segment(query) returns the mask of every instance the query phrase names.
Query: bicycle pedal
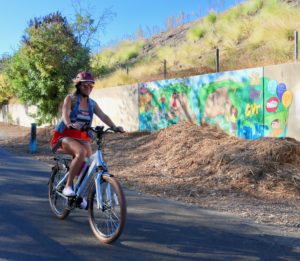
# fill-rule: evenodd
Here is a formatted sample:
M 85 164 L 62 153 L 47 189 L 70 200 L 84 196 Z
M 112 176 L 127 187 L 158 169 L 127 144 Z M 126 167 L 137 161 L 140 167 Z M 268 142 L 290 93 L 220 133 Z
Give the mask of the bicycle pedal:
M 83 199 L 80 197 L 78 197 L 75 201 L 75 203 L 76 207 L 80 207 L 81 202 L 82 204 Z
M 68 197 L 68 204 L 67 208 L 70 210 L 74 208 L 76 206 L 74 206 L 76 202 L 76 196 L 71 196 L 73 197 Z

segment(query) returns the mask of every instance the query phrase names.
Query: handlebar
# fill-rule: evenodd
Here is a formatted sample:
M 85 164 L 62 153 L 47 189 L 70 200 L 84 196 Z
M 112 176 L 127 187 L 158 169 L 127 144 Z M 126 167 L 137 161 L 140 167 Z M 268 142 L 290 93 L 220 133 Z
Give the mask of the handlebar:
M 100 126 L 92 127 L 86 124 L 85 125 L 81 127 L 81 131 L 87 131 L 91 130 L 92 131 L 98 135 L 101 135 L 107 133 L 111 133 L 120 132 L 120 133 L 124 132 L 122 128 L 121 129 L 118 127 L 110 127 L 106 129 L 103 128 L 105 128 L 104 126 Z M 70 129 L 78 129 L 72 126 L 69 126 Z
M 108 128 L 105 130 L 104 131 L 104 126 L 98 126 L 94 127 L 88 127 L 88 129 L 89 129 L 96 133 L 102 134 L 110 132 L 112 133 L 117 132 L 122 132 L 118 129 L 120 128 L 111 128 L 113 127 Z
M 94 127 L 87 127 L 88 130 L 92 130 L 94 133 L 99 134 L 109 133 L 110 131 L 110 133 L 123 132 L 117 127 L 110 127 L 104 130 L 104 126 L 98 126 Z
M 90 130 L 96 133 L 96 137 L 97 137 L 96 141 L 100 149 L 103 145 L 103 140 L 102 142 L 103 135 L 107 133 L 122 132 L 119 128 L 115 127 L 114 128 L 110 127 L 111 128 L 104 129 L 104 126 L 98 126 L 94 127 L 87 127 L 87 130 Z

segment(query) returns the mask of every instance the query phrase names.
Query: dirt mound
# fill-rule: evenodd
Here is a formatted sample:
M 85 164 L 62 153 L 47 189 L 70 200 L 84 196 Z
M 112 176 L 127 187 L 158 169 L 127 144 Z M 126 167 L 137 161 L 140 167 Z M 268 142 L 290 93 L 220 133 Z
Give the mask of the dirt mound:
M 151 194 L 162 195 L 191 202 L 197 202 L 204 196 L 223 196 L 236 193 L 265 199 L 300 198 L 300 143 L 294 139 L 288 138 L 283 139 L 271 138 L 264 138 L 257 140 L 246 140 L 231 136 L 216 127 L 210 126 L 199 126 L 188 122 L 184 122 L 156 132 L 137 132 L 111 135 L 107 137 L 105 153 L 113 172 L 129 186 Z M 46 132 L 41 130 L 40 134 L 46 133 L 48 135 L 53 130 L 48 128 Z
M 166 195 L 170 197 L 191 202 L 198 202 L 201 198 L 211 196 L 223 196 L 235 194 L 241 194 L 266 199 L 300 199 L 300 143 L 294 139 L 288 138 L 264 138 L 256 140 L 246 140 L 228 135 L 218 128 L 211 126 L 199 126 L 188 122 L 184 122 L 156 132 L 137 132 L 109 135 L 106 138 L 105 155 L 111 169 L 127 186 L 156 195 Z M 22 154 L 29 154 L 30 128 L 21 127 L 10 125 L 1 125 L 2 133 L 9 132 L 11 136 L 1 143 L 5 147 Z M 37 128 L 37 143 L 38 159 L 52 158 L 49 143 L 54 127 Z
M 36 132 L 37 142 L 46 143 L 50 141 L 52 134 L 54 130 L 54 127 L 52 126 L 47 126 L 42 128 L 40 127 L 36 129 Z M 30 140 L 31 136 L 31 131 L 28 127 L 27 134 L 23 137 L 27 140 Z
M 28 132 L 29 128 L 16 125 L 0 122 L 0 140 L 4 140 L 8 138 L 20 137 L 25 136 Z
M 233 213 L 240 216 L 253 218 L 260 223 L 269 223 L 285 225 L 286 229 L 297 230 L 299 226 L 300 204 L 300 159 L 299 142 L 293 139 L 264 138 L 257 140 L 245 140 L 229 136 L 219 129 L 211 126 L 199 126 L 189 123 L 181 123 L 156 132 L 137 132 L 107 135 L 105 139 L 104 155 L 111 172 L 127 187 L 154 195 L 198 204 L 202 207 Z M 45 161 L 52 164 L 53 158 L 49 145 L 49 140 L 54 127 L 37 128 L 37 153 L 33 154 L 29 153 L 30 128 L 0 124 L 0 144 L 1 148 L 8 149 L 17 154 Z
M 136 188 L 161 195 L 166 194 L 171 197 L 180 198 L 191 202 L 195 202 L 204 195 L 217 194 L 221 196 L 230 193 L 241 193 L 263 198 L 299 198 L 300 186 L 300 143 L 293 139 L 264 138 L 257 140 L 245 140 L 229 136 L 221 130 L 210 126 L 201 127 L 190 123 L 181 123 L 157 132 L 136 137 L 132 134 L 127 134 L 127 138 L 123 137 L 123 147 L 129 155 L 126 165 L 116 169 L 121 177 L 124 178 Z M 109 147 L 115 146 L 112 139 Z

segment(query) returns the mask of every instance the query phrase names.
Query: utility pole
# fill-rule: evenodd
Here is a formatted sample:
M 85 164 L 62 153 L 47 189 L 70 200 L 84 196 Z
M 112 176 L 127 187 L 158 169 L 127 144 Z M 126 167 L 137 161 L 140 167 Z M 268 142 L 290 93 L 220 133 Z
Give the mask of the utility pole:
M 166 65 L 167 63 L 166 59 L 165 58 L 163 62 L 164 70 L 164 79 L 166 79 L 167 69 Z
M 294 54 L 295 62 L 298 62 L 298 31 L 295 31 L 294 34 L 294 43 L 295 41 L 294 46 Z
M 220 68 L 219 61 L 219 50 L 220 49 L 216 48 L 216 72 L 219 72 Z

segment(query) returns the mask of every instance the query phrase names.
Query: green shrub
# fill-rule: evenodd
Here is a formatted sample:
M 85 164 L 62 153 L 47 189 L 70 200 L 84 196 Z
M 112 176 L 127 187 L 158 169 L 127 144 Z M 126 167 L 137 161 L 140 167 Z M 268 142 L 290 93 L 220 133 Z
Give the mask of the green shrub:
M 204 36 L 206 32 L 206 28 L 202 25 L 197 25 L 190 28 L 186 34 L 187 39 L 191 41 L 194 41 L 199 39 L 203 37 L 204 37 Z
M 116 53 L 116 59 L 119 60 L 120 63 L 123 64 L 127 62 L 131 59 L 137 57 L 140 51 L 143 47 L 144 46 L 144 42 L 143 41 L 133 42 L 129 41 L 125 41 L 120 44 Z
M 215 11 L 210 11 L 210 12 L 206 18 L 209 23 L 211 24 L 215 24 L 217 20 L 217 15 Z
M 140 51 L 144 45 L 144 41 L 131 42 L 133 41 L 123 41 L 117 46 L 113 48 L 108 48 L 103 50 L 92 58 L 91 63 L 92 69 L 96 76 L 102 76 L 108 73 L 110 73 L 118 69 L 118 68 L 126 66 L 129 61 L 134 58 L 137 57 Z

